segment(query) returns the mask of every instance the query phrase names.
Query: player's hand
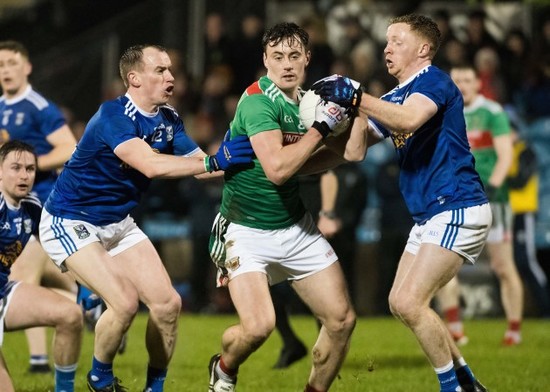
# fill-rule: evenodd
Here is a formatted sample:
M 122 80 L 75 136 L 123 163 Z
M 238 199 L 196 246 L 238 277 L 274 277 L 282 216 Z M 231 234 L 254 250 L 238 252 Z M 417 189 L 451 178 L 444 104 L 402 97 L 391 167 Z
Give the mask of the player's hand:
M 315 120 L 313 124 L 312 123 L 312 128 L 315 128 L 324 138 L 330 134 L 334 130 L 337 125 L 343 121 L 346 117 L 346 109 L 337 104 L 333 102 L 326 102 L 321 99 L 317 106 L 315 112 Z
M 248 137 L 244 135 L 237 136 L 233 139 L 229 140 L 230 132 L 228 131 L 225 136 L 223 141 L 215 155 L 205 157 L 205 169 L 210 172 L 214 171 L 225 170 L 234 165 L 252 163 L 254 152 Z
M 314 83 L 311 87 L 311 89 L 325 100 L 336 103 L 346 108 L 358 108 L 360 104 L 362 95 L 362 91 L 360 83 L 354 80 L 344 76 L 335 74 L 324 78 Z

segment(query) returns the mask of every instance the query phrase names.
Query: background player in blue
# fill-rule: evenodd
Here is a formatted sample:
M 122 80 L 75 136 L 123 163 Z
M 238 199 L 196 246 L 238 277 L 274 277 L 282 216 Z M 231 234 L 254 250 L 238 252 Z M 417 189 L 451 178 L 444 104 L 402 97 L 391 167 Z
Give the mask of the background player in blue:
M 3 93 L 0 99 L 0 145 L 7 140 L 20 140 L 32 145 L 38 157 L 36 181 L 33 190 L 43 204 L 46 200 L 57 177 L 57 171 L 69 158 L 76 145 L 76 141 L 59 108 L 32 88 L 29 79 L 32 69 L 27 49 L 18 41 L 0 41 L 0 83 Z M 76 284 L 70 276 L 61 274 L 50 261 L 38 242 L 31 239 L 12 270 L 11 279 L 39 285 L 45 275 L 50 282 L 56 282 L 56 288 L 64 290 L 67 296 L 74 297 L 76 290 Z M 26 331 L 29 343 L 31 372 L 50 372 L 47 351 L 46 334 L 44 328 L 36 328 Z
M 460 92 L 448 75 L 430 64 L 440 45 L 440 33 L 435 22 L 425 16 L 412 14 L 392 19 L 387 30 L 384 57 L 388 71 L 400 84 L 380 99 L 362 92 L 360 84 L 346 77 L 334 75 L 316 83 L 313 87 L 322 97 L 346 107 L 354 107 L 369 117 L 369 137 L 375 139 L 369 144 L 386 137 L 391 137 L 395 146 L 400 166 L 400 188 L 415 223 L 400 261 L 389 299 L 391 312 L 412 330 L 432 365 L 439 379 L 441 391 L 486 391 L 473 375 L 439 316 L 429 307 L 435 292 L 455 276 L 463 262 L 474 263 L 483 248 L 492 220 L 490 208 L 479 177 L 474 168 L 474 160 L 469 150 L 463 113 L 463 101 Z
M 35 196 L 29 195 L 36 173 L 36 157 L 31 146 L 19 141 L 9 141 L 0 148 L 0 326 L 0 347 L 3 339 L 3 330 L 9 331 L 36 326 L 50 326 L 55 327 L 53 350 L 56 371 L 55 382 L 55 392 L 74 392 L 74 378 L 80 351 L 83 322 L 81 310 L 77 304 L 52 290 L 24 282 L 8 281 L 11 267 L 31 237 L 37 234 L 42 205 Z M 0 390 L 7 392 L 15 390 L 0 351 Z
M 181 300 L 174 288 L 158 254 L 151 242 L 128 214 L 138 203 L 141 195 L 154 177 L 173 178 L 185 176 L 210 177 L 214 171 L 225 170 L 233 165 L 252 162 L 252 149 L 246 136 L 224 141 L 215 156 L 208 156 L 187 136 L 183 123 L 173 108 L 167 104 L 174 87 L 174 78 L 170 70 L 171 61 L 164 48 L 154 45 L 138 45 L 127 49 L 121 57 L 119 64 L 120 73 L 128 92 L 114 100 L 105 102 L 91 119 L 71 158 L 60 175 L 44 207 L 40 225 L 41 241 L 48 254 L 61 269 L 71 271 L 80 283 L 90 288 L 106 301 L 107 309 L 96 323 L 94 353 L 91 370 L 88 374 L 88 388 L 92 391 L 122 391 L 120 380 L 113 376 L 112 364 L 123 335 L 129 327 L 138 309 L 140 299 L 150 310 L 146 335 L 146 345 L 149 357 L 145 391 L 151 392 L 162 391 L 168 365 L 175 347 Z

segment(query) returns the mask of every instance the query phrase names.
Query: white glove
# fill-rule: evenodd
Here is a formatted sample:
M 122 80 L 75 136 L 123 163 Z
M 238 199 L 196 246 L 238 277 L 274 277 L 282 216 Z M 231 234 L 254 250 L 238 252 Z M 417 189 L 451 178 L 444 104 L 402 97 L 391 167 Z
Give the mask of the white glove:
M 315 120 L 312 127 L 319 131 L 324 138 L 334 131 L 337 126 L 343 121 L 347 119 L 346 109 L 343 108 L 339 105 L 333 102 L 320 100 L 315 111 Z

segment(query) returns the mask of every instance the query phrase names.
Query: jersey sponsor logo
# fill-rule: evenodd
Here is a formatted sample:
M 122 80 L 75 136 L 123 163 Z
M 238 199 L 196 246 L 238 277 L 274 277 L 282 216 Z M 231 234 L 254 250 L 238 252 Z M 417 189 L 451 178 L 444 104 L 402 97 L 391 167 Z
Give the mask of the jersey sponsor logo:
M 408 133 L 403 133 L 395 132 L 391 131 L 391 137 L 394 143 L 396 149 L 400 149 L 400 148 L 404 147 L 405 144 L 408 138 L 410 138 L 413 134 L 412 132 Z
M 283 131 L 283 146 L 296 143 L 297 142 L 302 138 L 303 134 L 291 133 L 284 133 Z
M 428 235 L 433 237 L 437 237 L 439 236 L 439 232 L 435 230 L 429 230 Z
M 78 238 L 82 240 L 88 238 L 90 235 L 89 231 L 87 229 L 83 224 L 80 224 L 73 227 L 73 228 Z

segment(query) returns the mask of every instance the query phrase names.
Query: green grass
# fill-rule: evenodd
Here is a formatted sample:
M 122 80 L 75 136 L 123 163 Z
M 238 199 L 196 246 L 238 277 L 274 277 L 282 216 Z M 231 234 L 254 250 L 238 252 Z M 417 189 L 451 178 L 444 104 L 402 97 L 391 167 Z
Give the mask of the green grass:
M 436 377 L 411 333 L 393 318 L 360 318 L 358 322 L 347 359 L 331 391 L 350 392 L 397 392 L 438 391 Z M 526 320 L 523 326 L 523 343 L 517 347 L 501 347 L 500 343 L 505 327 L 505 321 L 498 319 L 466 321 L 466 330 L 471 342 L 461 350 L 477 375 L 492 392 L 550 392 L 550 321 Z M 211 355 L 219 350 L 221 335 L 225 327 L 237 321 L 235 316 L 182 315 L 180 322 L 177 348 L 169 371 L 165 391 L 170 392 L 206 392 L 208 380 L 207 365 Z M 273 391 L 302 392 L 309 373 L 309 359 L 303 359 L 287 370 L 272 370 L 282 344 L 279 337 L 275 332 L 266 343 L 240 369 L 238 391 L 243 392 Z M 3 352 L 18 392 L 41 392 L 53 390 L 53 377 L 49 375 L 30 375 L 26 373 L 28 358 L 26 342 L 23 332 L 5 333 Z M 139 314 L 130 330 L 127 351 L 115 360 L 115 373 L 132 392 L 143 390 L 147 359 L 143 339 L 146 320 L 146 314 Z M 76 381 L 77 391 L 85 391 L 85 375 L 90 365 L 93 346 L 93 333 L 86 332 Z M 306 316 L 294 316 L 291 322 L 306 344 L 311 347 L 316 338 L 317 328 L 313 318 Z

